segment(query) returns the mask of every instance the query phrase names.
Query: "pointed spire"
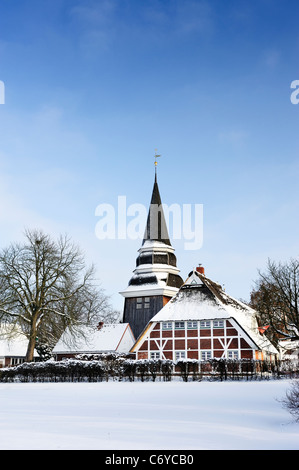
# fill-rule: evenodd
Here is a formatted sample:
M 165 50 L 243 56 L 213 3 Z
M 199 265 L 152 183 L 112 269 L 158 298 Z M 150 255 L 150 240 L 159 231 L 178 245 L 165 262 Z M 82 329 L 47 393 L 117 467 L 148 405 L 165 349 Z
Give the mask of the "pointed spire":
M 166 301 L 173 297 L 184 282 L 179 275 L 179 270 L 176 265 L 176 257 L 174 253 L 174 249 L 171 245 L 169 237 L 159 190 L 157 179 L 157 158 L 160 155 L 155 154 L 155 177 L 147 221 L 142 245 L 138 251 L 139 252 L 136 262 L 136 267 L 126 289 L 120 293 L 125 297 L 125 301 L 123 317 L 123 322 L 129 323 L 136 338 L 138 337 L 152 317 L 162 308 Z
M 159 241 L 171 246 L 167 226 L 165 219 L 164 213 L 157 181 L 157 157 L 161 157 L 155 153 L 155 178 L 151 200 L 144 237 L 142 245 L 146 240 Z

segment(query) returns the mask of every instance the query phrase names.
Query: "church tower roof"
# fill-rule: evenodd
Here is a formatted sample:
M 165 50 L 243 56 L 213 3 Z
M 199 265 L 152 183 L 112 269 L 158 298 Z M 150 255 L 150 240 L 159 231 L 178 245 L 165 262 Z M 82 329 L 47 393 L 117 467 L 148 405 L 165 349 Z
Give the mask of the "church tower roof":
M 120 293 L 124 296 L 125 301 L 123 321 L 129 323 L 136 338 L 148 322 L 163 306 L 167 301 L 175 295 L 183 283 L 176 264 L 176 257 L 174 253 L 174 249 L 171 244 L 163 209 L 160 193 L 157 180 L 157 170 L 155 167 L 155 177 L 145 230 L 143 240 L 136 261 L 136 266 L 126 289 Z
M 164 214 L 163 208 L 158 185 L 157 180 L 157 172 L 155 172 L 155 179 L 152 194 L 148 215 L 146 227 L 144 235 L 143 246 L 146 240 L 159 241 L 171 246 L 167 227 Z

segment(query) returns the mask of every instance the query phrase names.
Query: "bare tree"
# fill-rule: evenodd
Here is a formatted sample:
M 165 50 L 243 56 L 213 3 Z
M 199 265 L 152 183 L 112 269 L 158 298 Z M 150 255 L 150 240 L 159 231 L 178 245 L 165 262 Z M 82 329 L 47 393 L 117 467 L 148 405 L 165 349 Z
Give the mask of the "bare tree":
M 252 292 L 250 305 L 260 313 L 261 321 L 271 325 L 271 329 L 275 334 L 277 338 L 285 337 L 294 340 L 299 340 L 299 260 L 295 259 L 290 259 L 290 261 L 285 263 L 278 263 L 268 260 L 267 271 L 264 273 L 259 272 L 260 277 L 257 283 L 257 289 Z
M 295 419 L 296 422 L 299 422 L 299 381 L 297 380 L 296 380 L 291 383 L 291 387 L 286 393 L 286 397 L 282 401 L 283 406 L 292 414 Z
M 32 361 L 36 344 L 47 342 L 53 347 L 66 327 L 75 335 L 80 333 L 81 326 L 95 324 L 104 317 L 113 312 L 109 304 L 108 298 L 95 282 L 93 266 L 86 268 L 84 258 L 77 246 L 73 244 L 67 236 L 60 236 L 56 242 L 41 231 L 35 230 L 31 231 L 27 230 L 25 234 L 26 240 L 24 244 L 12 244 L 0 253 L 0 320 L 12 328 L 17 324 L 28 338 L 28 347 L 25 361 Z

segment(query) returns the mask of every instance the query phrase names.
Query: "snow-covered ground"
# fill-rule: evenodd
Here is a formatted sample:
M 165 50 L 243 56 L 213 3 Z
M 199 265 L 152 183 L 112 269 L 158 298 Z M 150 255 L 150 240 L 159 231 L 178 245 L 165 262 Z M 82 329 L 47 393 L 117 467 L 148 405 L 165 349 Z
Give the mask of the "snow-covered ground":
M 285 397 L 285 391 L 290 388 L 290 381 L 233 382 L 149 382 L 57 383 L 0 383 L 1 410 L 0 415 L 0 448 L 8 450 L 15 449 L 103 449 L 107 450 L 150 449 L 186 450 L 191 449 L 254 449 L 299 450 L 299 426 L 282 406 L 279 400 Z

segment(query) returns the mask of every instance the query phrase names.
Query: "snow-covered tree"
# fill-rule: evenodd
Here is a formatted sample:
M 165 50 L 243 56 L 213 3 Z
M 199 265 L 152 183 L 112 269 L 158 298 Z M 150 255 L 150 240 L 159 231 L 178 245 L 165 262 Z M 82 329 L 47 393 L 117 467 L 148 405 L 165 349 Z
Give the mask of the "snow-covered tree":
M 265 273 L 259 273 L 260 277 L 257 282 L 257 288 L 252 291 L 250 305 L 260 313 L 261 323 L 270 325 L 269 334 L 275 334 L 276 338 L 285 337 L 294 340 L 299 340 L 299 259 L 290 259 L 290 261 L 283 263 L 276 263 L 268 259 L 267 269 Z
M 108 315 L 114 313 L 109 304 L 108 298 L 95 280 L 93 266 L 87 268 L 83 256 L 78 247 L 71 242 L 68 236 L 61 236 L 56 240 L 38 230 L 26 230 L 25 235 L 25 244 L 12 244 L 0 252 L 0 321 L 12 327 L 16 324 L 20 326 L 28 339 L 28 345 L 26 361 L 32 361 L 35 347 L 43 345 L 54 346 L 64 330 L 67 326 L 74 336 L 78 335 L 82 326 L 95 324 Z

